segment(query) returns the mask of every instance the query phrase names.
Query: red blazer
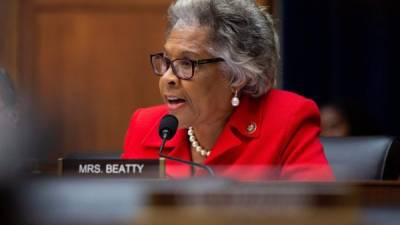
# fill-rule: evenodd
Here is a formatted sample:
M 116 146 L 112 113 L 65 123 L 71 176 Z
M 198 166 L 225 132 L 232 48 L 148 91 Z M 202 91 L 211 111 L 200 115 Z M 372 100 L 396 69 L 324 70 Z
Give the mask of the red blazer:
M 275 180 L 279 179 L 288 180 L 334 180 L 332 172 L 325 157 L 322 146 L 318 137 L 320 129 L 320 117 L 318 109 L 314 102 L 298 95 L 284 91 L 272 89 L 268 94 L 258 98 L 252 98 L 248 96 L 243 96 L 239 107 L 235 109 L 216 142 L 204 164 L 212 167 L 217 175 L 242 180 Z M 159 158 L 158 152 L 161 140 L 158 134 L 158 128 L 160 120 L 168 111 L 166 106 L 156 106 L 151 108 L 139 109 L 133 114 L 129 128 L 127 132 L 122 159 Z M 191 161 L 190 144 L 188 140 L 187 129 L 178 129 L 176 136 L 165 144 L 165 154 Z M 167 161 L 167 175 L 174 178 L 190 177 L 193 172 L 190 167 L 173 161 Z M 205 172 L 197 170 L 196 176 Z

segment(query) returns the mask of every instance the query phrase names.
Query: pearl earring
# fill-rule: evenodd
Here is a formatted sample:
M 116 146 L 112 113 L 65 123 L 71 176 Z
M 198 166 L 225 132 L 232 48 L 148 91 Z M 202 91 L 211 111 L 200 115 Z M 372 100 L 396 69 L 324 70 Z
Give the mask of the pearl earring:
M 240 102 L 239 98 L 238 97 L 238 90 L 235 90 L 235 92 L 234 96 L 231 100 L 231 103 L 233 107 L 235 107 L 239 106 Z

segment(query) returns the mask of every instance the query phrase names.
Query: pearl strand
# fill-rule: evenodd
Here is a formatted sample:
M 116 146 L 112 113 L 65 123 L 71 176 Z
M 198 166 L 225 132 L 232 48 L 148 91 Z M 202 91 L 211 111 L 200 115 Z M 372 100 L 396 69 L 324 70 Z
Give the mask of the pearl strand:
M 194 132 L 192 127 L 189 127 L 188 129 L 189 141 L 190 141 L 192 146 L 200 155 L 204 157 L 208 157 L 210 155 L 211 151 L 203 148 L 198 142 L 194 135 Z

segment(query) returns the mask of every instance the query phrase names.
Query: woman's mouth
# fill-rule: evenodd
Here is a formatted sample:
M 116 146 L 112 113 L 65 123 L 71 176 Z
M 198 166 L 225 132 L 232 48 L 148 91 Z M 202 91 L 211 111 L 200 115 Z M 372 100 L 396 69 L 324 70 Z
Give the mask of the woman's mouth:
M 167 104 L 168 108 L 171 110 L 178 110 L 176 109 L 180 108 L 184 106 L 186 102 L 187 101 L 183 99 L 175 96 L 166 96 Z

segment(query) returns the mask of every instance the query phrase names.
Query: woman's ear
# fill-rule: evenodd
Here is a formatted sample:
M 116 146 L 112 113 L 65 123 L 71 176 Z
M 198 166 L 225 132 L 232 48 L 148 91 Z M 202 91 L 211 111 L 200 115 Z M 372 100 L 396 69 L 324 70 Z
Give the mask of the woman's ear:
M 243 81 L 239 83 L 235 83 L 235 84 L 231 86 L 232 93 L 235 93 L 237 91 L 239 93 L 240 93 L 242 89 L 246 86 L 246 81 Z

